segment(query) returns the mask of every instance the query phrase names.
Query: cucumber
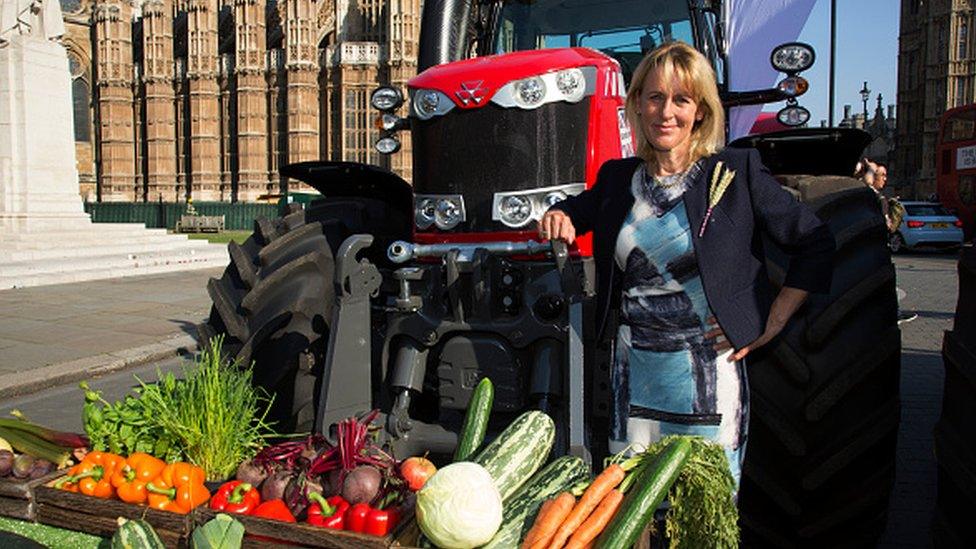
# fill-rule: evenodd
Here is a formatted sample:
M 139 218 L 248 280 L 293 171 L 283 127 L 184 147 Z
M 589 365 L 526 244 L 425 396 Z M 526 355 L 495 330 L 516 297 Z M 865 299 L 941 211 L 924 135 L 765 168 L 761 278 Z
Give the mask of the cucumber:
M 519 416 L 494 440 L 475 456 L 474 461 L 485 468 L 491 476 L 504 502 L 527 480 L 533 475 L 546 460 L 552 448 L 555 435 L 554 421 L 545 413 L 538 411 L 529 411 Z
M 481 380 L 476 387 L 469 402 L 466 414 L 459 437 L 457 446 L 454 455 L 455 462 L 468 460 L 477 450 L 482 443 L 484 439 L 493 403 L 494 389 L 492 382 L 486 377 Z
M 155 531 L 150 524 L 142 520 L 131 520 L 120 517 L 118 519 L 119 527 L 111 538 L 110 545 L 111 549 L 165 549 L 165 546 Z
M 589 477 L 589 469 L 581 458 L 573 456 L 563 456 L 556 459 L 542 469 L 520 487 L 505 504 L 501 526 L 490 542 L 481 549 L 504 549 L 517 547 L 534 522 L 537 513 L 543 501 L 570 489 L 574 485 Z
M 692 447 L 689 438 L 679 438 L 668 445 L 651 465 L 639 472 L 634 484 L 626 494 L 620 507 L 596 542 L 595 547 L 599 549 L 626 549 L 632 546 L 653 515 L 657 507 L 663 500 L 690 455 Z

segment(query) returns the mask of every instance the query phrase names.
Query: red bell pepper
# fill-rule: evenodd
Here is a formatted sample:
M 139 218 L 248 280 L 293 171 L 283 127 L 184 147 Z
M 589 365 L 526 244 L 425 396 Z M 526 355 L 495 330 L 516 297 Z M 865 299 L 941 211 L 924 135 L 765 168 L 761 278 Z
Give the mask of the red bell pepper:
M 240 481 L 235 480 L 223 484 L 211 499 L 209 506 L 211 509 L 223 511 L 228 513 L 243 514 L 249 514 L 261 504 L 261 499 L 259 491 L 250 484 Z
M 308 517 L 307 522 L 312 525 L 327 528 L 341 530 L 345 528 L 345 515 L 350 505 L 345 499 L 338 495 L 333 496 L 326 499 L 320 493 L 312 492 L 307 495 L 311 503 L 308 509 Z
M 358 503 L 350 507 L 346 514 L 345 525 L 347 530 L 362 533 L 378 536 L 385 536 L 391 532 L 398 522 L 398 514 L 394 508 L 382 509 L 372 507 L 365 503 Z
M 274 499 L 263 502 L 252 511 L 249 515 L 253 516 L 286 522 L 295 523 L 296 519 L 282 499 Z
M 369 513 L 366 520 L 366 528 L 365 533 L 382 537 L 387 535 L 392 532 L 398 521 L 399 516 L 395 508 L 381 509 L 372 508 Z

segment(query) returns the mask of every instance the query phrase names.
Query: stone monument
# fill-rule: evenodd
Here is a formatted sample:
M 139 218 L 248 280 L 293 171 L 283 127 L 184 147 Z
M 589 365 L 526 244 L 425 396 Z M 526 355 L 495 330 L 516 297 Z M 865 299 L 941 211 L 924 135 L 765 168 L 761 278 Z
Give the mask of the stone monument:
M 70 76 L 66 51 L 59 41 L 65 31 L 59 0 L 0 0 L 0 289 L 191 269 L 224 266 L 228 263 L 225 247 L 166 233 L 165 229 L 146 229 L 142 224 L 93 224 L 84 209 L 80 198 L 73 137 L 73 120 Z
M 57 227 L 62 229 L 89 223 L 79 196 L 72 129 L 71 88 L 66 51 L 58 41 L 65 31 L 58 0 L 0 0 L 0 231 L 35 231 Z

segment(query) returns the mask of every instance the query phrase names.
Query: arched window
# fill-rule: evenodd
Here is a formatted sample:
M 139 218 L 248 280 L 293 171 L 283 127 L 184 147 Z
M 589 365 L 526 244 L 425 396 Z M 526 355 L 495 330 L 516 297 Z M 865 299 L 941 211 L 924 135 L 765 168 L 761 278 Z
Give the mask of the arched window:
M 957 58 L 960 59 L 964 59 L 968 57 L 967 53 L 968 39 L 968 25 L 966 22 L 962 22 L 959 28 Z
M 85 77 L 85 70 L 75 55 L 68 54 L 69 68 L 72 79 L 72 95 L 74 132 L 75 142 L 91 142 L 90 96 L 90 89 L 89 84 Z

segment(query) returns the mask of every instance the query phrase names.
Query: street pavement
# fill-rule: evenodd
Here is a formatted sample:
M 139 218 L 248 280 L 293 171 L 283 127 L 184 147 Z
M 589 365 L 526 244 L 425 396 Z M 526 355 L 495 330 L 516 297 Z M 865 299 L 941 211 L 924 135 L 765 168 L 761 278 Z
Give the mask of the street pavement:
M 187 353 L 193 346 L 194 326 L 207 316 L 211 304 L 206 292 L 206 280 L 220 271 L 199 271 L 115 280 L 0 291 L 0 417 L 17 407 L 30 418 L 56 428 L 80 430 L 83 395 L 76 382 L 86 378 L 111 401 L 122 396 L 134 385 L 133 373 L 146 381 L 154 380 L 157 366 L 164 371 L 180 369 L 179 352 Z M 941 346 L 944 331 L 951 328 L 957 293 L 956 255 L 912 254 L 895 257 L 898 287 L 906 292 L 901 308 L 918 313 L 918 319 L 902 325 L 902 420 L 899 432 L 896 485 L 891 501 L 888 528 L 879 546 L 884 548 L 931 547 L 930 525 L 936 497 L 936 470 L 931 433 L 941 409 L 943 378 Z M 81 366 L 107 360 L 115 367 L 85 371 Z
M 34 287 L 0 290 L 0 400 L 145 362 L 171 357 L 179 350 L 196 348 L 196 325 L 208 316 L 211 303 L 206 287 L 209 278 L 220 276 L 223 269 L 204 269 L 163 274 Z
M 900 303 L 901 310 L 918 313 L 918 318 L 902 325 L 901 420 L 899 430 L 895 488 L 890 503 L 887 529 L 879 545 L 884 548 L 931 547 L 931 523 L 936 502 L 936 466 L 932 431 L 941 413 L 944 373 L 941 351 L 944 331 L 951 330 L 958 292 L 957 256 L 953 254 L 918 253 L 895 256 L 898 287 L 907 293 Z

